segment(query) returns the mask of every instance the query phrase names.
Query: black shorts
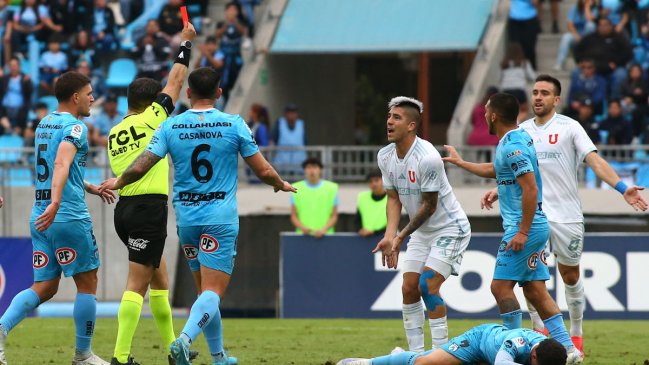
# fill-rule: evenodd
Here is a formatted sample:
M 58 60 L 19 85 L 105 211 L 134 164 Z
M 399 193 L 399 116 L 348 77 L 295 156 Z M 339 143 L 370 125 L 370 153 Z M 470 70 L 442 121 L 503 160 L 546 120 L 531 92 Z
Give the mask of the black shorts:
M 117 203 L 114 214 L 114 221 L 116 232 L 129 251 L 129 261 L 148 266 L 159 267 L 165 244 L 168 212 L 167 195 L 148 194 L 135 196 L 122 196 Z

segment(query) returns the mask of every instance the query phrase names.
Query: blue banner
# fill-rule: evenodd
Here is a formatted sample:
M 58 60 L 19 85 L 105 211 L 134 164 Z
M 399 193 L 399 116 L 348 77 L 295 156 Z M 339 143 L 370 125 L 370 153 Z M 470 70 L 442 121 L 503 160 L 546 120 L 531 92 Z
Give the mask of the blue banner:
M 399 318 L 401 314 L 401 294 L 402 272 L 382 267 L 380 254 L 370 253 L 380 238 L 362 238 L 354 234 L 337 234 L 320 239 L 285 232 L 281 237 L 280 289 L 281 293 L 281 316 L 285 318 Z M 594 233 L 586 235 L 581 265 L 582 279 L 584 283 L 587 305 L 584 317 L 588 319 L 649 319 L 649 234 L 602 234 Z M 490 289 L 496 255 L 501 236 L 497 234 L 474 234 L 462 262 L 459 276 L 452 276 L 442 286 L 441 293 L 447 305 L 449 318 L 498 318 L 498 311 Z M 561 309 L 567 313 L 564 285 L 556 269 L 554 257 L 546 259 L 551 272 L 551 279 L 545 283 Z M 527 310 L 521 289 L 517 287 L 516 292 L 522 308 Z
M 32 257 L 32 246 L 30 238 L 0 238 L 0 313 L 4 313 L 14 296 L 21 291 L 31 286 L 33 282 Z

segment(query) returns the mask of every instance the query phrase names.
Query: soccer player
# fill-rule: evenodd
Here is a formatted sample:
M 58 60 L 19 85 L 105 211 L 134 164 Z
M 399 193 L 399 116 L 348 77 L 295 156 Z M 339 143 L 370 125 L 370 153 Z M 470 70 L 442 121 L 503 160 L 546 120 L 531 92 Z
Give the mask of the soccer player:
M 549 236 L 549 228 L 546 217 L 542 210 L 542 184 L 533 140 L 528 133 L 518 127 L 516 121 L 519 108 L 518 102 L 513 95 L 498 93 L 491 96 L 487 102 L 485 116 L 491 133 L 496 134 L 499 139 L 494 163 L 472 163 L 463 161 L 453 146 L 446 146 L 449 156 L 442 159 L 481 177 L 496 179 L 501 200 L 501 214 L 505 231 L 498 251 L 491 290 L 497 302 L 505 327 L 512 329 L 522 327 L 522 312 L 513 290 L 517 282 L 522 287 L 525 296 L 535 306 L 553 338 L 566 347 L 569 365 L 581 363 L 583 356 L 580 351 L 574 347 L 566 330 L 560 310 L 548 292 L 545 283 L 549 278 L 549 271 L 545 262 L 545 244 Z
M 45 117 L 39 124 L 35 132 L 36 162 L 35 200 L 30 220 L 33 254 L 34 284 L 14 297 L 9 307 L 0 319 L 0 364 L 7 365 L 4 350 L 5 336 L 39 305 L 53 297 L 58 290 L 61 272 L 67 277 L 73 276 L 77 289 L 73 313 L 76 337 L 76 348 L 72 365 L 109 365 L 91 352 L 91 344 L 96 316 L 97 269 L 101 265 L 84 191 L 99 196 L 106 202 L 113 203 L 115 195 L 107 191 L 99 192 L 98 187 L 83 181 L 88 150 L 87 127 L 79 118 L 90 116 L 90 105 L 94 101 L 90 79 L 76 72 L 67 72 L 61 76 L 55 84 L 55 94 L 58 101 L 58 109 Z
M 440 287 L 450 275 L 457 275 L 462 258 L 470 239 L 470 225 L 465 213 L 457 200 L 447 179 L 440 154 L 429 142 L 417 137 L 416 130 L 421 123 L 422 103 L 418 100 L 406 97 L 395 97 L 388 103 L 387 137 L 390 144 L 378 152 L 378 163 L 388 197 L 387 206 L 387 225 L 385 233 L 373 252 L 382 251 L 382 262 L 390 268 L 396 268 L 401 244 L 410 235 L 403 264 L 403 322 L 410 351 L 420 352 L 424 350 L 424 330 L 425 314 L 421 298 L 428 310 L 433 346 L 440 346 L 448 341 L 448 329 L 445 304 L 440 295 Z M 403 205 L 411 219 L 401 231 L 397 230 Z
M 522 364 L 531 365 L 565 365 L 567 356 L 565 350 L 559 342 L 529 329 L 509 329 L 499 324 L 484 324 L 475 327 L 452 339 L 440 348 L 422 353 L 410 352 L 400 352 L 371 359 L 350 358 L 339 361 L 337 365 L 450 365 L 471 364 L 518 365 Z
M 149 305 L 166 349 L 175 339 L 168 295 L 169 291 L 166 263 L 162 256 L 166 239 L 169 166 L 166 157 L 160 161 L 140 180 L 120 190 L 114 217 L 116 232 L 128 250 L 129 256 L 128 277 L 118 314 L 118 330 L 114 354 L 110 365 L 137 364 L 131 356 L 131 343 L 139 321 L 144 297 L 150 285 Z M 139 154 L 145 150 L 155 130 L 171 114 L 188 72 L 188 64 L 191 57 L 191 42 L 197 33 L 189 22 L 181 32 L 182 42 L 164 90 L 158 81 L 148 78 L 138 78 L 128 87 L 128 111 L 126 117 L 110 130 L 107 147 L 111 167 L 116 176 L 120 176 Z
M 236 197 L 239 153 L 263 182 L 274 187 L 274 191 L 296 192 L 295 188 L 282 179 L 261 154 L 245 121 L 239 116 L 226 114 L 214 109 L 213 105 L 221 95 L 219 72 L 209 68 L 200 68 L 192 72 L 188 79 L 189 87 L 187 92 L 193 108 L 170 119 L 158 128 L 146 150 L 138 157 L 120 177 L 102 182 L 102 189 L 120 189 L 140 179 L 157 163 L 169 153 L 174 165 L 174 207 L 176 211 L 179 239 L 194 275 L 200 294 L 192 307 L 189 318 L 180 335 L 169 348 L 177 365 L 189 365 L 189 347 L 202 330 L 208 343 L 214 365 L 231 363 L 223 348 L 222 328 L 219 305 L 229 283 L 236 253 L 236 241 L 239 229 Z
M 645 188 L 636 186 L 627 186 L 605 160 L 597 154 L 597 149 L 579 122 L 555 112 L 560 103 L 561 86 L 558 80 L 548 75 L 540 75 L 536 80 L 532 93 L 535 117 L 519 124 L 532 137 L 537 153 L 541 176 L 543 183 L 543 209 L 549 222 L 550 232 L 548 246 L 556 257 L 559 272 L 565 284 L 565 292 L 570 318 L 570 335 L 575 346 L 583 352 L 583 341 L 582 320 L 586 301 L 579 265 L 583 249 L 584 231 L 584 223 L 580 199 L 578 194 L 577 173 L 579 165 L 584 162 L 590 166 L 598 177 L 621 193 L 626 202 L 636 210 L 647 211 L 647 201 L 638 193 Z M 491 209 L 493 203 L 498 197 L 498 191 L 494 189 L 483 196 L 480 203 L 483 208 Z M 543 323 L 533 305 L 529 306 L 534 329 L 547 332 Z

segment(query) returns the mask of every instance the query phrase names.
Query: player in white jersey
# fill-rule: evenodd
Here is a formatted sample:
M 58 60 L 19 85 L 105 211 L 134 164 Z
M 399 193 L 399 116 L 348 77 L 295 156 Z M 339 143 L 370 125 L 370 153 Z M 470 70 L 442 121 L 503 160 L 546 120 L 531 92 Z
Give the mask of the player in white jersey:
M 583 352 L 583 340 L 582 321 L 585 304 L 584 290 L 580 275 L 579 264 L 583 249 L 584 221 L 578 192 L 577 172 L 580 164 L 584 162 L 592 168 L 597 177 L 622 193 L 627 203 L 637 210 L 646 211 L 648 202 L 638 193 L 644 188 L 636 186 L 628 187 L 605 160 L 597 154 L 597 150 L 580 123 L 555 111 L 560 104 L 561 85 L 557 79 L 548 75 L 540 75 L 536 80 L 532 93 L 533 106 L 535 117 L 519 124 L 533 139 L 537 155 L 543 186 L 543 209 L 550 224 L 550 235 L 548 246 L 556 257 L 558 268 L 564 283 L 571 324 L 570 335 L 576 347 Z M 491 209 L 493 203 L 498 197 L 496 188 L 488 192 L 482 197 L 481 204 L 483 208 Z M 538 332 L 545 332 L 544 325 L 535 309 L 528 303 L 534 327 Z
M 387 210 L 387 225 L 384 238 L 377 244 L 374 252 L 382 251 L 383 264 L 396 269 L 401 243 L 410 235 L 403 264 L 403 322 L 410 350 L 420 352 L 424 350 L 424 329 L 425 315 L 421 298 L 429 311 L 429 325 L 434 347 L 439 347 L 448 341 L 448 329 L 445 304 L 439 293 L 440 287 L 449 276 L 458 274 L 460 264 L 470 238 L 470 225 L 465 213 L 456 199 L 446 176 L 441 156 L 429 142 L 417 137 L 416 132 L 421 121 L 422 105 L 420 101 L 405 97 L 397 97 L 390 100 L 387 124 L 387 137 L 391 144 L 378 151 L 378 162 L 388 197 Z M 407 210 L 410 220 L 406 227 L 397 232 L 402 206 Z

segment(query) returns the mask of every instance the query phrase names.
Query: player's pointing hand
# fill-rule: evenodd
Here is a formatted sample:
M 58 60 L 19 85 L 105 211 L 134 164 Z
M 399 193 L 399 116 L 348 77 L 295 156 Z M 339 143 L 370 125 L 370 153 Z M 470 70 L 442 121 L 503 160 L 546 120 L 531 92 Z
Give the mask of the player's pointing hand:
M 448 156 L 442 158 L 443 161 L 448 162 L 454 164 L 458 166 L 463 162 L 463 160 L 460 155 L 455 148 L 455 147 L 448 145 L 444 145 L 448 153 Z
M 289 183 L 286 181 L 282 181 L 282 185 L 280 186 L 275 186 L 274 188 L 274 192 L 282 191 L 287 192 L 297 192 L 297 189 Z
M 638 186 L 632 186 L 626 189 L 624 194 L 624 198 L 627 202 L 630 205 L 637 211 L 646 211 L 648 207 L 647 201 L 640 195 L 639 191 L 644 190 L 644 187 Z

